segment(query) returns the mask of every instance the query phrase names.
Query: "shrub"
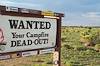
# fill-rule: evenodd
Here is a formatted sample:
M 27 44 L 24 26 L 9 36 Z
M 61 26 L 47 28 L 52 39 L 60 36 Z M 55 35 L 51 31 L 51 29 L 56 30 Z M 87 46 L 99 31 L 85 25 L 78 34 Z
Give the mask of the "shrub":
M 68 49 L 72 49 L 74 48 L 69 45 L 65 44 L 64 47 L 64 48 Z
M 70 62 L 66 62 L 66 66 L 72 66 L 74 65 Z
M 96 50 L 100 50 L 100 44 L 96 44 L 95 47 Z
M 84 43 L 85 46 L 93 46 L 97 43 L 96 42 L 100 41 L 99 35 L 98 31 L 94 31 L 90 29 L 88 30 L 87 30 L 80 32 L 80 41 Z
M 76 46 L 75 45 L 74 50 L 82 51 L 86 51 L 88 49 L 86 47 L 82 46 Z

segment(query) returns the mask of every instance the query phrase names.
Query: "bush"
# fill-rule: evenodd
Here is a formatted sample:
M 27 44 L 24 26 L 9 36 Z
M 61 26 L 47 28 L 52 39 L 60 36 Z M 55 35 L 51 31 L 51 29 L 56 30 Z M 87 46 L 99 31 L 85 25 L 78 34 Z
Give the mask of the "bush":
M 96 44 L 95 47 L 96 50 L 100 50 L 100 44 Z
M 66 62 L 66 66 L 72 66 L 74 65 L 70 62 Z
M 69 45 L 65 44 L 64 47 L 64 48 L 68 49 L 72 49 L 74 48 Z
M 75 45 L 74 50 L 82 51 L 86 51 L 87 49 L 87 48 L 83 46 L 84 47 L 80 46 L 81 47 L 76 46 Z
M 98 42 L 100 41 L 99 35 L 100 36 L 98 31 L 94 31 L 90 29 L 92 28 L 87 29 L 89 30 L 85 30 L 81 32 L 80 33 L 80 41 L 84 43 L 85 46 L 93 46 Z
M 61 41 L 64 42 L 65 42 L 66 38 L 66 36 L 62 36 Z

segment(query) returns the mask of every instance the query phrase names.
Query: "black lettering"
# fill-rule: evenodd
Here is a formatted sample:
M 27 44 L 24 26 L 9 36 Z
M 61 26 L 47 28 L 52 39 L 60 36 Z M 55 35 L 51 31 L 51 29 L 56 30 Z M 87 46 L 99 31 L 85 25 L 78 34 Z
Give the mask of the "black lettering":
M 11 41 L 11 47 L 15 47 L 16 45 L 16 41 Z
M 16 20 L 12 20 L 10 19 L 8 20 L 10 24 L 10 28 L 13 29 L 50 29 L 51 27 L 51 23 L 49 22 L 37 21 L 28 21 Z
M 50 22 L 46 22 L 46 29 L 50 29 L 51 27 L 51 23 Z
M 8 20 L 10 24 L 10 28 L 13 29 L 17 29 L 18 24 L 18 20 Z
M 45 29 L 44 24 L 44 22 L 40 22 L 40 29 Z
M 22 46 L 26 46 L 26 42 L 27 41 L 23 40 Z
M 17 46 L 21 46 L 21 40 L 17 40 Z
M 12 33 L 13 37 L 11 38 L 16 38 L 16 33 Z
M 25 27 L 23 21 L 21 20 L 19 25 L 18 28 L 19 29 L 25 29 Z
M 38 45 L 38 41 L 39 43 L 38 39 L 35 39 L 34 44 L 37 45 Z
M 27 27 L 25 28 L 29 29 L 29 26 L 31 30 L 32 28 L 32 21 L 30 22 L 31 21 L 26 21 L 27 23 Z
M 34 21 L 35 25 L 34 29 L 38 29 L 38 24 L 39 22 L 38 21 Z
M 47 44 L 48 43 L 48 39 L 43 39 L 43 44 Z
M 28 45 L 32 45 L 32 40 L 28 40 Z

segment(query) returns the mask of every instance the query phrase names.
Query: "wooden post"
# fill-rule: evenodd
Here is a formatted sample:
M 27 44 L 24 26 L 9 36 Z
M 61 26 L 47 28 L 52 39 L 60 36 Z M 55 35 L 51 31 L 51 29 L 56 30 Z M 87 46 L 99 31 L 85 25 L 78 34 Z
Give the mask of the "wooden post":
M 57 18 L 57 32 L 56 45 L 57 43 L 55 51 L 53 54 L 53 59 L 54 65 L 52 66 L 61 66 L 61 18 L 60 16 L 58 20 Z

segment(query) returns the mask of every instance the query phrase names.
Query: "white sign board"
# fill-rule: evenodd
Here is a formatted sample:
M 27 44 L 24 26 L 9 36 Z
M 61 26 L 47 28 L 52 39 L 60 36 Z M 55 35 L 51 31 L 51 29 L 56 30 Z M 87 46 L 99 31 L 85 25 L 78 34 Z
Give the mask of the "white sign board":
M 56 44 L 56 37 L 57 27 L 57 23 L 56 19 L 40 18 L 24 17 L 10 16 L 4 15 L 0 15 L 0 53 L 13 52 L 19 51 L 30 50 L 44 48 L 54 47 Z

